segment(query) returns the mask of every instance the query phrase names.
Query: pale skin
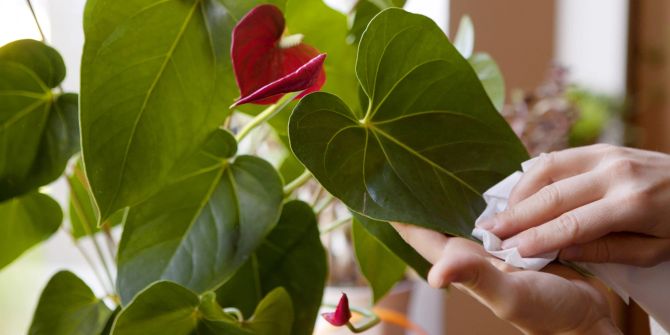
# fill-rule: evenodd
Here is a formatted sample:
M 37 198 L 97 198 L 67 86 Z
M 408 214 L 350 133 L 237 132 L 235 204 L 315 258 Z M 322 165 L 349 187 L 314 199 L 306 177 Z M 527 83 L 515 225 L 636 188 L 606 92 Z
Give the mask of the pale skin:
M 565 260 L 574 261 L 621 263 L 646 267 L 670 260 L 670 155 L 654 152 L 608 145 L 594 145 L 555 152 L 541 157 L 538 163 L 525 174 L 512 192 L 508 209 L 490 220 L 479 223 L 482 227 L 490 230 L 504 240 L 503 248 L 517 247 L 523 256 L 530 256 L 554 250 L 561 250 L 559 257 Z
M 443 288 L 451 285 L 470 294 L 494 312 L 498 317 L 509 322 L 527 334 L 622 334 L 614 324 L 606 296 L 607 289 L 595 281 L 590 281 L 564 266 L 551 264 L 541 272 L 520 270 L 507 265 L 502 261 L 487 254 L 479 244 L 463 238 L 447 237 L 440 233 L 416 226 L 397 223 L 392 223 L 400 235 L 424 257 L 433 264 L 428 276 L 428 282 L 432 287 Z
M 525 174 L 512 192 L 508 209 L 480 225 L 504 239 L 503 248 L 516 247 L 524 257 L 555 250 L 561 250 L 559 257 L 565 260 L 575 261 L 624 263 L 639 266 L 652 266 L 670 259 L 670 155 L 603 144 L 564 150 L 545 155 Z M 460 238 L 449 238 L 440 233 L 413 226 L 394 223 L 401 236 L 429 261 L 434 264 L 429 275 L 429 283 L 436 288 L 452 284 L 468 292 L 501 317 L 527 333 L 606 334 L 620 333 L 613 324 L 602 286 L 558 265 L 550 265 L 541 272 L 523 271 L 506 266 L 503 262 L 490 256 L 476 243 Z

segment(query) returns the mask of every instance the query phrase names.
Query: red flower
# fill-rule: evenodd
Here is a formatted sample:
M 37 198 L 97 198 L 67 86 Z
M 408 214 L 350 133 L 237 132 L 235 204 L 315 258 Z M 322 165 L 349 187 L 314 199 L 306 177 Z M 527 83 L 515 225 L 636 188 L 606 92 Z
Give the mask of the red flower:
M 241 92 L 241 96 L 234 106 L 246 103 L 265 104 L 275 103 L 285 93 L 303 91 L 297 98 L 301 97 L 311 92 L 320 90 L 325 81 L 325 72 L 322 67 L 326 54 L 320 54 L 318 50 L 302 42 L 302 35 L 283 36 L 285 28 L 285 21 L 283 15 L 279 9 L 272 5 L 261 5 L 254 8 L 239 21 L 233 30 L 231 55 L 236 81 Z
M 322 315 L 324 319 L 334 326 L 342 326 L 347 324 L 352 316 L 350 310 L 349 306 L 348 299 L 345 293 L 342 293 L 340 300 L 334 312 L 324 313 Z

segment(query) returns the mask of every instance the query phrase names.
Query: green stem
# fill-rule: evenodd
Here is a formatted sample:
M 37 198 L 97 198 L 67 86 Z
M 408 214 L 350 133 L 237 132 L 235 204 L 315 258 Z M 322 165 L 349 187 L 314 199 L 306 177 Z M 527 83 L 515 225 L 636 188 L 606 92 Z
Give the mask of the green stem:
M 312 178 L 312 174 L 307 170 L 305 170 L 302 174 L 288 184 L 284 187 L 284 196 L 288 196 L 292 193 L 297 189 L 302 186 Z
M 80 253 L 93 272 L 99 282 L 108 295 L 112 295 L 113 289 L 109 287 L 107 282 L 103 278 L 90 256 L 81 246 L 78 242 L 73 233 L 70 229 L 63 228 L 72 240 L 72 242 L 76 248 Z
M 317 215 L 321 213 L 335 198 L 329 193 L 328 193 L 314 206 L 314 210 Z
M 89 236 L 93 244 L 101 264 L 105 272 L 106 276 L 110 283 L 112 288 L 112 292 L 115 292 L 115 283 L 109 267 L 103 253 L 101 248 L 90 227 L 90 222 L 88 222 L 83 212 L 83 208 L 81 206 L 77 197 L 72 197 L 71 200 L 76 213 L 79 217 L 86 235 Z M 74 192 L 74 188 L 72 183 L 69 178 L 65 178 L 67 181 L 70 188 L 72 195 Z
M 30 10 L 32 15 L 40 34 L 42 41 L 46 43 L 46 38 L 38 19 L 34 10 L 31 0 L 26 0 L 28 6 Z
M 346 224 L 352 220 L 352 216 L 348 216 L 337 220 L 328 225 L 322 230 L 320 232 L 321 236 L 329 233 L 337 229 Z
M 106 221 L 101 227 L 102 230 L 105 236 L 105 239 L 107 247 L 110 257 L 113 261 L 116 257 L 116 243 L 112 235 L 109 221 Z
M 271 105 L 259 114 L 254 117 L 249 123 L 244 126 L 236 136 L 237 143 L 239 142 L 244 138 L 254 129 L 266 121 L 270 119 L 278 113 L 290 103 L 300 92 L 295 92 L 286 94 L 281 98 L 275 104 Z

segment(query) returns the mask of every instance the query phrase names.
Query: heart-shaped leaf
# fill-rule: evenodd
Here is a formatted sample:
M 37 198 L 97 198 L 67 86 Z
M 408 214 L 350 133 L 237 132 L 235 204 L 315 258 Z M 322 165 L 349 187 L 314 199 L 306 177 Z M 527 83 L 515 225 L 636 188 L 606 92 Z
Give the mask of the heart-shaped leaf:
M 63 59 L 57 51 L 41 42 L 29 39 L 15 41 L 7 44 L 0 49 L 0 60 L 10 61 L 21 64 L 30 69 L 43 81 L 46 86 L 53 88 L 59 85 L 65 77 L 66 73 L 65 65 Z
M 396 283 L 404 278 L 406 267 L 405 263 L 382 243 L 362 226 L 361 223 L 354 219 L 352 226 L 352 236 L 357 262 L 362 273 L 369 283 L 373 293 L 372 300 L 373 304 L 377 302 L 392 289 Z
M 240 14 L 234 7 L 230 8 L 215 0 L 166 1 L 162 0 L 112 1 L 92 0 L 87 2 L 84 19 L 85 45 L 82 59 L 81 78 L 81 107 L 82 147 L 86 170 L 102 220 L 121 208 L 139 203 L 161 189 L 169 179 L 169 174 L 175 164 L 197 149 L 228 115 L 228 107 L 237 93 L 230 69 L 229 49 L 232 15 Z
M 216 304 L 210 292 L 200 296 L 184 287 L 172 282 L 161 281 L 153 284 L 139 294 L 119 315 L 113 327 L 112 335 L 142 335 L 151 334 L 174 335 L 216 335 L 220 334 L 241 335 L 290 335 L 291 324 L 285 321 L 293 318 L 292 304 L 289 296 L 284 289 L 279 288 L 271 292 L 261 301 L 252 318 L 241 323 L 221 311 L 221 307 Z
M 527 156 L 525 149 L 490 101 L 476 75 L 466 60 L 460 55 L 433 21 L 423 16 L 392 8 L 382 12 L 371 21 L 359 45 L 356 70 L 362 88 L 369 99 L 367 114 L 361 119 L 340 99 L 328 93 L 316 92 L 303 98 L 290 117 L 289 135 L 292 149 L 296 155 L 330 193 L 339 198 L 354 211 L 379 220 L 407 222 L 459 236 L 469 236 L 476 218 L 485 206 L 481 195 L 486 189 L 514 171 Z
M 232 135 L 224 130 L 217 130 L 208 141 L 203 149 L 185 161 L 174 173 L 175 181 L 153 197 L 129 210 L 126 220 L 118 257 L 119 273 L 117 283 L 122 300 L 125 304 L 139 291 L 152 282 L 162 279 L 173 281 L 199 293 L 216 288 L 230 277 L 244 263 L 274 226 L 279 218 L 283 196 L 281 178 L 269 163 L 257 157 L 240 156 L 230 160 L 236 149 L 236 144 Z
M 57 202 L 48 196 L 37 192 L 27 194 L 0 203 L 0 216 L 1 220 L 0 229 L 0 269 L 7 265 L 33 246 L 45 240 L 59 229 L 62 219 L 62 213 L 60 207 Z
M 53 276 L 41 294 L 28 335 L 61 335 L 84 334 L 100 334 L 107 324 L 112 312 L 101 299 L 97 298 L 92 291 L 82 280 L 72 273 L 67 271 L 60 271 Z
M 66 162 L 79 147 L 77 96 L 73 94 L 54 95 L 49 88 L 60 83 L 65 73 L 61 58 L 56 51 L 40 42 L 29 40 L 21 40 L 6 45 L 0 48 L 0 109 L 0 201 L 32 191 L 55 180 L 64 170 Z
M 242 97 L 234 104 L 239 105 L 251 102 L 258 104 L 268 104 L 275 103 L 283 93 L 298 91 L 303 91 L 298 98 L 308 93 L 319 90 L 325 81 L 325 72 L 322 67 L 324 56 L 312 46 L 302 43 L 302 35 L 283 36 L 285 29 L 285 21 L 282 13 L 279 8 L 273 5 L 261 5 L 254 8 L 236 24 L 232 37 L 231 56 L 237 82 Z
M 327 273 L 327 263 L 326 254 L 320 239 L 316 218 L 311 207 L 302 201 L 289 201 L 284 206 L 278 224 L 259 247 L 251 260 L 217 291 L 218 300 L 221 305 L 238 307 L 245 313 L 251 313 L 263 295 L 278 287 L 282 287 L 286 289 L 294 303 L 294 318 L 292 330 L 293 335 L 311 334 L 316 320 L 316 316 L 321 304 Z

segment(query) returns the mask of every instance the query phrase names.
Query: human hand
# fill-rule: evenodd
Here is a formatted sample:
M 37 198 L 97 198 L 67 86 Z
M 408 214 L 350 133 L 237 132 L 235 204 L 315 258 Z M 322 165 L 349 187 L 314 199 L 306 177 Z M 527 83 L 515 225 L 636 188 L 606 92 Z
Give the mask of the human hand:
M 527 171 L 512 192 L 507 210 L 478 225 L 504 239 L 503 248 L 517 247 L 522 256 L 530 256 L 561 249 L 559 258 L 572 261 L 625 263 L 640 266 L 652 266 L 670 259 L 670 156 L 665 154 L 602 144 L 564 150 L 540 156 L 539 161 Z
M 621 332 L 615 327 L 610 314 L 609 306 L 605 296 L 606 288 L 586 281 L 582 276 L 567 268 L 559 265 L 551 265 L 544 269 L 550 273 L 518 270 L 487 254 L 481 246 L 474 242 L 461 238 L 449 238 L 438 232 L 415 226 L 393 223 L 399 234 L 425 258 L 434 264 L 428 276 L 428 283 L 437 289 L 451 285 L 467 292 L 489 308 L 500 318 L 510 322 L 525 333 L 536 334 L 616 334 Z

